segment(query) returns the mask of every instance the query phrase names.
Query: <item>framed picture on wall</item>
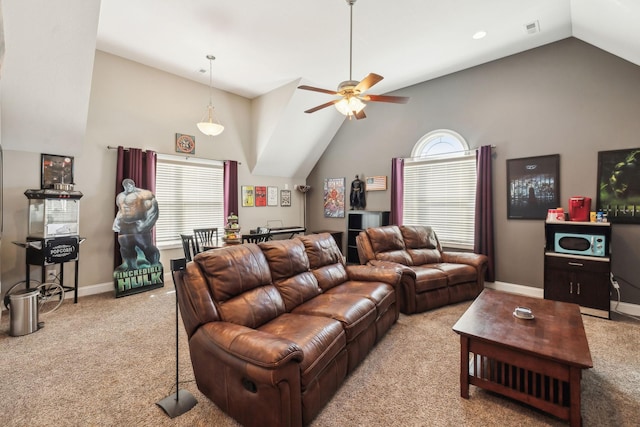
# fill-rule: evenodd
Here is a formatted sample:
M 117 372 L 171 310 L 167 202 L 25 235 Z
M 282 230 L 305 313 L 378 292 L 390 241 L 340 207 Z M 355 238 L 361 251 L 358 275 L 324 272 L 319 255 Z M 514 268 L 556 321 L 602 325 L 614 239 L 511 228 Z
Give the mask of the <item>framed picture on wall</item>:
M 265 186 L 255 186 L 255 206 L 257 207 L 262 206 L 266 206 L 267 204 L 267 187 Z
M 546 219 L 548 209 L 560 207 L 559 184 L 559 170 L 560 158 L 559 154 L 507 160 L 507 201 L 508 219 Z
M 326 178 L 324 181 L 324 216 L 331 218 L 343 218 L 345 215 L 345 178 Z
M 269 186 L 268 188 L 267 186 L 267 206 L 278 206 L 278 187 Z
M 382 191 L 387 189 L 387 176 L 373 176 L 371 177 L 367 177 L 365 183 L 366 191 Z
M 41 189 L 50 189 L 54 188 L 54 184 L 74 184 L 74 158 L 70 156 L 46 154 L 41 154 Z
M 177 133 L 176 134 L 176 143 L 175 150 L 177 153 L 190 154 L 195 154 L 195 136 Z
M 250 207 L 254 206 L 254 187 L 252 186 L 243 186 L 241 187 L 242 197 L 242 206 L 245 207 Z
M 285 207 L 290 207 L 291 205 L 291 190 L 281 190 L 280 193 L 280 206 Z
M 614 223 L 640 223 L 640 148 L 598 152 L 598 188 L 596 204 L 596 210 L 601 210 L 607 214 L 607 221 Z

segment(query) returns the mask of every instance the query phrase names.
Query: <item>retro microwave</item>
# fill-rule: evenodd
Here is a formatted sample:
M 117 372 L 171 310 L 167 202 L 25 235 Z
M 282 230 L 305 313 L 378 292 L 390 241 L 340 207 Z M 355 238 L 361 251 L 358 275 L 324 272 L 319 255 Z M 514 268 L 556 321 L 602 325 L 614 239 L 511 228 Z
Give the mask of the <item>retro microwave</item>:
M 554 236 L 554 251 L 558 253 L 603 257 L 607 256 L 606 251 L 606 236 L 603 234 L 591 234 L 567 233 L 557 232 Z

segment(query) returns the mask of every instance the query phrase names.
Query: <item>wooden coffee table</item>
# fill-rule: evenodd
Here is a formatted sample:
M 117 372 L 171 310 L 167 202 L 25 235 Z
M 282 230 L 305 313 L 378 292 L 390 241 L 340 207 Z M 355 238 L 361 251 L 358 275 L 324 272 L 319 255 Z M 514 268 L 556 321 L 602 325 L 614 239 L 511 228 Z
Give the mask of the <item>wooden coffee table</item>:
M 461 347 L 460 384 L 462 397 L 469 399 L 469 383 L 520 401 L 570 422 L 571 426 L 581 426 L 581 382 L 582 370 L 593 366 L 580 312 L 579 305 L 549 300 L 539 299 L 492 290 L 486 288 L 452 328 L 460 337 Z M 535 319 L 528 320 L 517 318 L 512 314 L 517 306 L 525 306 L 532 310 Z

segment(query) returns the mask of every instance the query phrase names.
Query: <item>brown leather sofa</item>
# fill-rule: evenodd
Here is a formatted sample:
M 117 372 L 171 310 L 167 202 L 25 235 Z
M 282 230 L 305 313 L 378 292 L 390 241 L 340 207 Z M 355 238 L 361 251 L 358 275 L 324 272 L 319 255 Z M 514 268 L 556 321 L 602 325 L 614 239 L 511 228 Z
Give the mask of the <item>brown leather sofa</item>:
M 347 377 L 398 319 L 399 311 L 396 296 L 401 277 L 400 270 L 358 265 L 347 265 L 332 236 L 327 233 L 298 237 L 291 240 L 279 240 L 230 246 L 200 253 L 181 271 L 174 272 L 182 319 L 189 338 L 190 355 L 198 388 L 221 409 L 245 426 L 297 426 L 309 424 L 333 395 Z
M 430 226 L 401 226 L 391 225 L 367 229 L 359 233 L 356 238 L 359 260 L 363 264 L 394 268 L 401 265 L 404 271 L 399 299 L 401 312 L 408 314 L 425 311 L 445 305 L 475 298 L 484 289 L 484 280 L 488 259 L 485 255 L 463 252 L 443 251 L 435 232 Z

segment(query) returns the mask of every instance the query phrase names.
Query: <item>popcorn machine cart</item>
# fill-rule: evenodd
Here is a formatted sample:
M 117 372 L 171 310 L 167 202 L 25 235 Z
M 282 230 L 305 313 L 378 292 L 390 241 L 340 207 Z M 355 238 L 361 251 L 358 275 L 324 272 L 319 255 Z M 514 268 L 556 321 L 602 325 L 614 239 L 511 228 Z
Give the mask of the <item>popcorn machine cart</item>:
M 41 282 L 46 282 L 46 266 L 56 264 L 60 265 L 60 283 L 64 289 L 74 291 L 74 303 L 77 303 L 78 291 L 79 245 L 85 240 L 79 236 L 79 206 L 82 193 L 78 191 L 70 191 L 54 189 L 36 189 L 24 191 L 29 202 L 28 217 L 28 232 L 27 241 L 19 245 L 26 247 L 26 280 L 29 284 L 31 266 L 41 266 Z M 74 287 L 64 286 L 64 263 L 75 261 Z

